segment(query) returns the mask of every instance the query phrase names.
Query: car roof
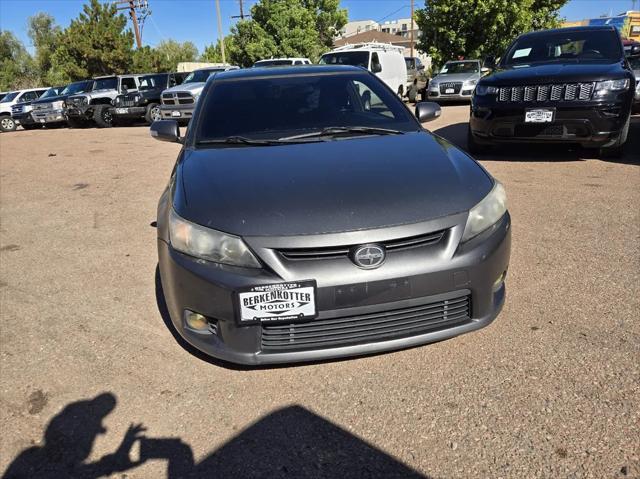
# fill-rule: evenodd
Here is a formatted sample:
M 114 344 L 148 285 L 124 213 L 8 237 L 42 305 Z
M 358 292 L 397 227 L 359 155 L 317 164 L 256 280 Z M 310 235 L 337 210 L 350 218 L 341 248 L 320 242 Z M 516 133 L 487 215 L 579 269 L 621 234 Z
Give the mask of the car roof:
M 221 72 L 213 77 L 214 81 L 218 79 L 222 80 L 262 77 L 275 77 L 293 75 L 300 75 L 342 73 L 350 72 L 357 73 L 362 73 L 367 71 L 360 67 L 344 65 L 300 65 L 296 66 L 287 66 L 259 69 L 243 69 Z
M 522 34 L 519 38 L 533 37 L 538 36 L 544 36 L 548 34 L 569 33 L 585 31 L 612 31 L 617 32 L 617 30 L 614 26 L 608 25 L 598 25 L 596 26 L 580 26 L 561 28 L 544 30 L 540 30 L 529 32 Z

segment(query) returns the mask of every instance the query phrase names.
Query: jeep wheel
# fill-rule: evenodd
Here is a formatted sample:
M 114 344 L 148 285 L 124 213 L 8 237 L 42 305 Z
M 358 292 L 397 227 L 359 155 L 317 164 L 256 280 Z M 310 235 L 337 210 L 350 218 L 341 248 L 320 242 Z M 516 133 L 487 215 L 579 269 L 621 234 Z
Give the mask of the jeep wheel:
M 154 121 L 161 120 L 160 105 L 156 103 L 152 103 L 147 106 L 145 117 L 147 124 L 151 125 Z
M 15 122 L 10 116 L 6 115 L 0 117 L 0 130 L 4 132 L 14 131 L 17 127 Z
M 96 105 L 94 109 L 93 118 L 96 124 L 100 128 L 108 128 L 113 126 L 113 117 L 110 105 Z
M 629 116 L 618 138 L 614 144 L 609 146 L 600 148 L 600 158 L 606 159 L 607 158 L 622 158 L 624 151 L 624 145 L 627 139 L 630 126 L 630 116 Z

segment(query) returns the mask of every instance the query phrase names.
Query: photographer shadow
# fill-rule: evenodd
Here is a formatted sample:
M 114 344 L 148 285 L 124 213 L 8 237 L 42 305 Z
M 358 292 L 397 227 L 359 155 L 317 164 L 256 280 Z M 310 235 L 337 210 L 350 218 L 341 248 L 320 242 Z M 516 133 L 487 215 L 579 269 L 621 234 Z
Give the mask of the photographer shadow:
M 44 435 L 44 446 L 27 448 L 15 458 L 5 473 L 4 479 L 41 478 L 98 478 L 133 469 L 149 461 L 166 460 L 168 479 L 189 478 L 263 477 L 268 478 L 331 478 L 335 477 L 350 478 L 372 477 L 425 479 L 426 477 L 377 448 L 336 425 L 300 406 L 290 406 L 275 411 L 261 418 L 196 464 L 191 447 L 180 438 L 151 438 L 142 434 L 145 430 L 140 424 L 131 426 L 116 451 L 93 463 L 84 462 L 90 455 L 96 437 L 106 432 L 101 422 L 115 408 L 116 398 L 112 393 L 104 393 L 93 399 L 71 403 L 50 421 Z M 139 442 L 139 459 L 130 460 L 135 442 Z

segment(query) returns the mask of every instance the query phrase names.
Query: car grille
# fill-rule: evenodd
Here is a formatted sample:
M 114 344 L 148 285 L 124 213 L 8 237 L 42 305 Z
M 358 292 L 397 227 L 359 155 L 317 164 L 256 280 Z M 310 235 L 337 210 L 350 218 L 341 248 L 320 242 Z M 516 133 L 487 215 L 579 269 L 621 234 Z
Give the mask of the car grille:
M 324 319 L 318 319 L 305 323 L 277 324 L 262 324 L 261 348 L 265 352 L 282 352 L 298 350 L 320 349 L 381 341 L 413 336 L 462 325 L 471 321 L 471 296 L 466 294 L 449 299 L 414 306 L 352 316 L 347 315 Z
M 11 113 L 14 115 L 23 113 L 24 109 L 24 105 L 15 105 L 11 107 Z
M 342 245 L 344 246 L 312 248 L 284 249 L 277 250 L 283 257 L 289 260 L 310 260 L 333 259 L 347 257 L 352 247 L 358 245 Z M 447 230 L 438 231 L 416 236 L 374 243 L 383 245 L 388 252 L 397 251 L 436 244 L 441 241 Z
M 162 103 L 166 105 L 185 104 L 191 104 L 195 103 L 195 99 L 190 93 L 186 92 L 175 92 L 173 93 L 166 93 L 162 95 Z
M 568 137 L 587 137 L 590 133 L 589 129 L 584 124 L 568 124 L 540 125 L 532 124 L 530 125 L 524 124 L 514 126 L 514 137 L 528 138 L 537 137 L 555 137 L 559 138 L 567 136 Z
M 115 103 L 117 106 L 124 107 L 131 107 L 136 106 L 136 103 L 134 99 L 136 95 L 121 95 L 116 98 Z
M 449 89 L 453 88 L 454 92 L 454 94 L 459 94 L 460 91 L 462 87 L 462 82 L 449 82 L 445 83 L 440 83 L 439 88 L 440 88 L 440 92 L 441 94 L 445 94 L 446 90 Z
M 70 98 L 67 100 L 67 104 L 76 107 L 84 105 L 88 102 L 87 101 L 86 97 L 79 97 L 77 98 Z
M 33 111 L 48 110 L 52 108 L 52 103 L 37 103 L 33 105 Z
M 590 100 L 594 90 L 594 83 L 573 83 L 569 84 L 549 84 L 529 86 L 500 87 L 498 97 L 499 102 L 521 102 L 574 101 L 586 101 Z

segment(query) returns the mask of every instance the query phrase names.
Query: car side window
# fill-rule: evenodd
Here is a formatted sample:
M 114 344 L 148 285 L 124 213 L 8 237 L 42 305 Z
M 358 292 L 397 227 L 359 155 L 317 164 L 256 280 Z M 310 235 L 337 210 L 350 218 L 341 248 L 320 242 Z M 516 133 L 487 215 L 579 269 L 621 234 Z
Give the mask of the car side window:
M 126 87 L 126 91 L 137 90 L 137 85 L 135 79 L 132 77 L 125 77 L 127 78 L 122 78 L 121 84 L 121 88 L 123 91 Z
M 302 61 L 298 60 L 297 59 L 294 63 L 294 65 L 302 65 Z
M 22 95 L 18 101 L 18 103 L 22 103 L 32 101 L 36 99 L 38 95 L 34 92 L 27 92 Z
M 379 57 L 377 52 L 373 52 L 371 58 L 371 70 L 374 71 L 379 71 L 380 63 Z

